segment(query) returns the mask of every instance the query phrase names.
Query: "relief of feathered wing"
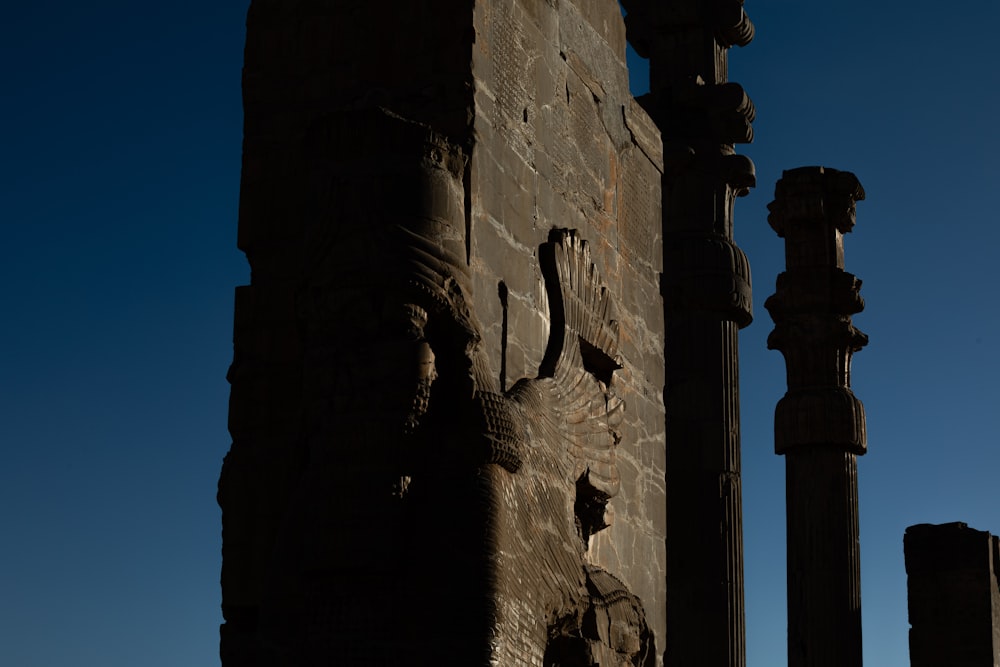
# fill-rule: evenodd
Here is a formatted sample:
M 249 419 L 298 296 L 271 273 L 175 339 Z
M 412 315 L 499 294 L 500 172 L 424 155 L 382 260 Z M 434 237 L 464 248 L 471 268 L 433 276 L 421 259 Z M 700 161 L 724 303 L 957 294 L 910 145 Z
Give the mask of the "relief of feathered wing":
M 609 293 L 592 261 L 588 244 L 573 230 L 555 230 L 541 249 L 540 258 L 550 309 L 550 336 L 537 378 L 519 381 L 509 392 L 509 397 L 522 408 L 529 426 L 560 463 L 577 487 L 576 513 L 581 535 L 585 542 L 592 533 L 605 527 L 604 510 L 607 501 L 618 492 L 620 482 L 614 456 L 625 403 L 614 392 L 614 371 L 622 367 L 617 361 L 619 333 Z

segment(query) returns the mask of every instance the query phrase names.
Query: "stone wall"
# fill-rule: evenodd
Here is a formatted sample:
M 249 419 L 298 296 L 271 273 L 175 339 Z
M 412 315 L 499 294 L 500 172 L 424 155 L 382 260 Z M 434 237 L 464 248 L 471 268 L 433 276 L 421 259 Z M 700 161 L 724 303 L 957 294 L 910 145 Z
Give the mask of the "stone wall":
M 492 368 L 505 369 L 501 380 L 507 387 L 518 378 L 534 376 L 542 360 L 548 324 L 536 251 L 553 228 L 574 228 L 589 244 L 591 257 L 611 293 L 620 330 L 619 361 L 613 384 L 626 406 L 616 460 L 622 488 L 609 504 L 609 528 L 592 537 L 591 558 L 617 575 L 643 600 L 650 624 L 663 638 L 665 603 L 663 596 L 665 500 L 664 485 L 662 310 L 658 281 L 662 253 L 660 242 L 660 174 L 662 163 L 659 133 L 631 97 L 624 60 L 624 28 L 617 2 L 576 2 L 477 3 L 474 60 L 477 142 L 471 162 L 472 249 L 477 312 L 483 312 Z M 496 295 L 501 282 L 507 291 L 506 310 Z
M 630 97 L 624 59 L 624 29 L 617 2 L 518 1 L 370 3 L 254 1 L 250 8 L 244 77 L 245 139 L 239 242 L 252 267 L 251 284 L 237 290 L 230 422 L 233 444 L 219 480 L 224 529 L 222 657 L 224 665 L 319 664 L 656 664 L 664 633 L 664 478 L 662 308 L 659 295 L 661 146 L 658 132 Z

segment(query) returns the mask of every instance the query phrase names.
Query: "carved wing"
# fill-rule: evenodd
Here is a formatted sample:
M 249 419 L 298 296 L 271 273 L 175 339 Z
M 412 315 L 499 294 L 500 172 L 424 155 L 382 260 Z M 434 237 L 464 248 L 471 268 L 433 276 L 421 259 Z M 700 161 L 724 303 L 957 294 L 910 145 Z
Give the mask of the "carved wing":
M 522 404 L 533 428 L 557 451 L 564 451 L 572 465 L 571 473 L 578 486 L 578 503 L 581 490 L 599 503 L 602 518 L 604 503 L 619 490 L 619 478 L 615 460 L 615 448 L 619 437 L 615 429 L 621 422 L 624 404 L 613 392 L 613 372 L 622 366 L 616 360 L 618 349 L 618 324 L 614 317 L 610 294 L 591 260 L 588 244 L 573 230 L 556 230 L 542 247 L 540 257 L 550 308 L 550 338 L 537 378 L 515 385 L 510 397 Z

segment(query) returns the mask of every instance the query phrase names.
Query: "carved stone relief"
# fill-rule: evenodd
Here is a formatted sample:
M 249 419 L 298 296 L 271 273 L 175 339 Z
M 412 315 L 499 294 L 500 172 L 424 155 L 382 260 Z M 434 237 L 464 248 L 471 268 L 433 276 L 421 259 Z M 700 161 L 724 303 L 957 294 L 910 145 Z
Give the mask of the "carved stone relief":
M 219 483 L 224 526 L 222 655 L 224 666 L 353 664 L 656 665 L 653 635 L 665 635 L 664 565 L 663 321 L 657 286 L 662 262 L 660 178 L 663 164 L 659 131 L 628 93 L 623 23 L 617 3 L 532 1 L 363 4 L 252 2 L 244 75 L 245 128 L 239 240 L 252 268 L 251 284 L 237 290 L 230 430 L 234 440 Z M 379 59 L 358 59 L 357 54 L 377 42 Z
M 282 511 L 259 616 L 259 642 L 282 659 L 310 664 L 337 643 L 348 653 L 389 661 L 407 655 L 442 660 L 452 649 L 433 645 L 433 618 L 460 613 L 469 647 L 502 664 L 655 665 L 655 652 L 641 603 L 616 577 L 587 561 L 590 536 L 606 528 L 605 507 L 620 485 L 615 456 L 624 404 L 616 393 L 615 372 L 621 368 L 615 306 L 591 259 L 588 245 L 575 230 L 553 230 L 538 250 L 551 330 L 537 374 L 503 391 L 482 347 L 482 327 L 474 310 L 466 255 L 463 150 L 421 126 L 382 112 L 326 119 L 305 140 L 313 156 L 312 210 L 303 247 L 304 275 L 295 304 L 303 351 L 302 452 L 292 494 Z M 399 159 L 343 167 L 327 161 L 327 153 L 350 154 L 354 140 L 344 128 L 360 128 L 394 146 Z M 393 627 L 400 640 L 373 645 L 380 628 Z M 448 572 L 450 590 L 440 591 L 435 572 Z M 400 201 L 384 199 L 392 191 Z

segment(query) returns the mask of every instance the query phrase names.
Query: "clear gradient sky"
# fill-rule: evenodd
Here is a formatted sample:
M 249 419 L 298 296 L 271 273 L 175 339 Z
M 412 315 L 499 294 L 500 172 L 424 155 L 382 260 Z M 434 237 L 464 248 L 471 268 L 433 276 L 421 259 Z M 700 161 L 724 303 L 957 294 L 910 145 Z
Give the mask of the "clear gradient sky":
M 0 25 L 2 156 L 0 163 L 0 280 L 4 318 L 0 333 L 0 664 L 16 667 L 218 665 L 220 515 L 213 496 L 221 461 L 230 443 L 226 429 L 233 288 L 248 281 L 248 267 L 235 246 L 241 141 L 240 74 L 246 0 L 156 2 L 37 0 L 8 7 Z M 989 32 L 1000 22 L 997 0 L 930 2 L 746 0 L 758 33 L 751 44 L 730 54 L 730 78 L 744 85 L 758 108 L 755 144 L 738 148 L 757 164 L 758 188 L 736 205 L 736 237 L 753 264 L 755 322 L 741 334 L 741 350 L 748 667 L 785 665 L 784 462 L 773 454 L 772 409 L 785 390 L 783 360 L 764 345 L 772 324 L 762 305 L 784 263 L 782 243 L 766 224 L 766 207 L 782 169 L 819 164 L 855 172 L 868 192 L 846 243 L 847 269 L 863 279 L 867 310 L 854 318 L 872 342 L 854 358 L 854 389 L 868 410 L 870 453 L 859 461 L 865 660 L 881 667 L 908 666 L 903 530 L 912 523 L 962 520 L 977 528 L 1000 532 L 996 491 L 1000 454 L 995 426 L 1000 405 L 1000 303 L 994 286 L 1000 237 L 995 204 L 1000 154 L 998 57 Z

